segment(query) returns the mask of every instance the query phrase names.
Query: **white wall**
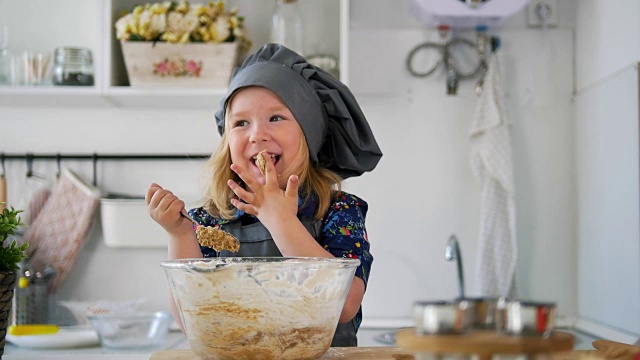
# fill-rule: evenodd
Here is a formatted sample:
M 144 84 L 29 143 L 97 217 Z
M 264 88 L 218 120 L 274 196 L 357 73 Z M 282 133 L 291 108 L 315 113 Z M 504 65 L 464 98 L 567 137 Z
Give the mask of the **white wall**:
M 640 12 L 640 3 L 635 0 L 617 0 L 613 1 L 591 0 L 580 0 L 577 8 L 576 81 L 578 91 L 603 79 L 633 62 L 637 62 L 640 57 L 640 22 L 637 17 Z
M 385 156 L 374 173 L 350 182 L 351 187 L 371 203 L 368 225 L 375 259 L 371 282 L 365 301 L 365 311 L 369 316 L 398 317 L 407 316 L 414 300 L 450 298 L 457 295 L 456 265 L 444 261 L 444 248 L 450 233 L 456 233 L 461 241 L 468 292 L 473 292 L 476 244 L 479 210 L 479 187 L 470 170 L 468 131 L 476 100 L 473 90 L 476 81 L 461 81 L 459 95 L 451 98 L 445 95 L 445 83 L 442 71 L 427 78 L 413 78 L 404 68 L 405 57 L 413 46 L 427 39 L 437 39 L 436 31 L 424 29 L 407 13 L 394 10 L 398 4 L 387 2 L 371 6 L 367 1 L 353 1 L 350 61 L 350 85 L 356 92 L 380 141 Z M 513 142 L 518 220 L 519 257 L 518 280 L 522 298 L 558 301 L 561 315 L 571 317 L 575 314 L 575 212 L 572 90 L 573 86 L 573 38 L 572 25 L 575 2 L 560 2 L 561 25 L 545 34 L 540 29 L 527 29 L 524 12 L 518 14 L 499 30 L 489 32 L 502 38 L 510 119 L 513 123 Z M 462 33 L 469 38 L 474 39 L 474 33 Z
M 576 117 L 577 158 L 579 271 L 578 276 L 578 325 L 596 334 L 623 342 L 635 342 L 640 335 L 640 162 L 638 86 L 639 82 L 637 65 L 640 58 L 640 21 L 637 16 L 640 11 L 640 4 L 636 1 L 616 1 L 590 0 L 580 2 L 577 9 L 576 42 L 576 62 L 577 76 Z
M 444 260 L 444 247 L 449 234 L 456 233 L 461 241 L 468 291 L 472 293 L 479 205 L 479 186 L 469 170 L 468 127 L 476 101 L 472 82 L 462 80 L 458 97 L 446 97 L 443 73 L 424 79 L 411 78 L 404 69 L 404 59 L 411 47 L 427 38 L 436 39 L 436 32 L 419 27 L 400 2 L 357 0 L 351 2 L 350 81 L 385 154 L 375 171 L 348 182 L 345 189 L 363 197 L 371 205 L 367 223 L 375 261 L 364 305 L 365 325 L 406 324 L 414 300 L 445 299 L 457 296 L 455 265 Z M 523 298 L 557 301 L 562 316 L 572 316 L 576 313 L 575 260 L 575 197 L 573 121 L 573 17 L 575 1 L 560 1 L 561 26 L 546 33 L 526 27 L 523 13 L 517 15 L 501 29 L 490 31 L 502 37 L 508 97 L 508 110 L 513 126 L 514 159 L 517 197 L 519 253 L 518 281 Z M 196 111 L 133 110 L 106 107 L 102 108 L 0 108 L 0 150 L 7 152 L 212 152 L 218 140 L 211 113 Z M 96 226 L 59 297 L 76 300 L 125 300 L 144 295 L 157 307 L 166 306 L 166 284 L 157 262 L 165 257 L 165 249 L 127 250 L 104 247 L 100 227 Z M 99 186 L 108 191 L 142 193 L 151 181 L 157 181 L 186 196 L 198 193 L 200 186 L 198 164 L 168 163 L 104 163 L 99 168 Z M 19 198 L 25 164 L 10 162 L 8 166 L 10 197 Z M 90 180 L 90 163 L 66 163 Z M 37 170 L 52 175 L 56 172 L 54 163 L 37 163 Z

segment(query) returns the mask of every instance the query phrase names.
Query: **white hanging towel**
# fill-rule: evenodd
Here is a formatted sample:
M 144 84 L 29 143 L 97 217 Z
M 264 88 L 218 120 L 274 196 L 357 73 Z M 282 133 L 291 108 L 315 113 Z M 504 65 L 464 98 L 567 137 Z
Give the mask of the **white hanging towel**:
M 481 197 L 480 216 L 475 278 L 476 290 L 479 296 L 501 296 L 516 297 L 515 276 L 517 260 L 517 245 L 515 227 L 516 219 L 511 142 L 510 132 L 505 110 L 505 99 L 502 78 L 501 60 L 499 54 L 493 53 L 490 58 L 483 89 L 477 103 L 470 130 L 471 154 L 471 168 L 481 184 Z

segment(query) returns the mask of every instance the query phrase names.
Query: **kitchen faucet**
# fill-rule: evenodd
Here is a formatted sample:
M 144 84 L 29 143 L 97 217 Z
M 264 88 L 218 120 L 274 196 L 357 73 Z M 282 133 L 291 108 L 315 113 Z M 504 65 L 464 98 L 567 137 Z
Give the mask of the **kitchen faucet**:
M 463 271 L 462 258 L 457 237 L 453 233 L 448 239 L 445 251 L 445 260 L 450 261 L 456 260 L 457 264 L 458 277 L 459 289 L 459 298 L 462 299 L 464 298 L 464 278 Z
M 460 293 L 459 298 L 464 300 L 464 284 L 463 273 L 462 258 L 457 237 L 453 233 L 448 239 L 445 251 L 445 260 L 450 261 L 457 260 L 458 276 Z M 390 345 L 396 345 L 396 331 L 391 332 L 384 333 L 375 337 L 375 341 L 383 344 Z

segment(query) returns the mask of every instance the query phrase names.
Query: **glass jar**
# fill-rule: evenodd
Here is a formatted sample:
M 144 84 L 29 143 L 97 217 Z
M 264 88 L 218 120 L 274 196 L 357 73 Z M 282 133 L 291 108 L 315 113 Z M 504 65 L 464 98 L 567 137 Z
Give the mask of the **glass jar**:
M 55 49 L 54 60 L 54 67 L 53 84 L 67 86 L 90 86 L 94 85 L 94 75 L 92 54 L 90 49 L 78 47 L 59 47 Z
M 311 64 L 324 70 L 333 75 L 336 79 L 340 80 L 338 59 L 332 55 L 326 54 L 315 54 L 307 56 L 307 61 Z
M 303 43 L 304 44 L 303 24 L 299 9 L 297 0 L 277 0 L 272 19 L 272 23 L 270 37 L 270 42 L 281 44 L 296 52 L 301 55 L 304 55 Z

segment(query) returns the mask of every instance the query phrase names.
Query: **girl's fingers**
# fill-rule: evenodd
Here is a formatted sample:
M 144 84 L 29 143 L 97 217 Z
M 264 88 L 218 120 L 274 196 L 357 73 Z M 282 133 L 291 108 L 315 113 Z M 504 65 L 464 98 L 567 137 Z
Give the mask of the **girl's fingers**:
M 148 188 L 146 193 L 145 196 L 145 202 L 147 206 L 151 205 L 151 202 L 154 195 L 154 194 L 160 189 L 155 187 L 152 187 Z
M 233 206 L 242 211 L 245 213 L 256 216 L 257 215 L 257 211 L 256 211 L 254 206 L 248 204 L 241 201 L 237 199 L 232 199 L 231 202 Z
M 166 207 L 166 210 L 171 213 L 178 215 L 185 207 L 185 202 L 174 196 L 173 197 L 169 197 L 167 200 L 168 203 Z
M 272 161 L 270 156 L 266 159 L 265 164 L 265 178 L 268 179 L 269 179 L 275 175 L 277 179 L 277 174 L 275 170 L 275 167 Z
M 288 181 L 285 192 L 285 196 L 288 197 L 295 197 L 297 200 L 298 194 L 299 179 L 297 175 L 291 175 L 288 179 Z
M 145 196 L 145 200 L 149 208 L 155 211 L 166 212 L 168 211 L 173 212 L 178 212 L 182 210 L 186 204 L 181 200 L 170 191 L 162 188 L 162 187 L 154 183 L 148 190 Z
M 228 185 L 239 198 L 244 200 L 245 201 L 250 202 L 250 198 L 252 195 L 251 193 L 240 186 L 234 181 L 232 180 L 228 180 L 227 183 Z
M 232 164 L 230 168 L 233 172 L 234 171 L 247 186 L 250 189 L 254 190 L 258 187 L 256 186 L 260 183 L 253 177 L 253 175 L 248 172 L 245 171 L 245 169 L 235 164 Z
M 152 194 L 148 205 L 149 207 L 154 209 L 158 208 L 158 207 L 160 203 L 167 195 L 167 191 L 162 189 L 156 189 Z

